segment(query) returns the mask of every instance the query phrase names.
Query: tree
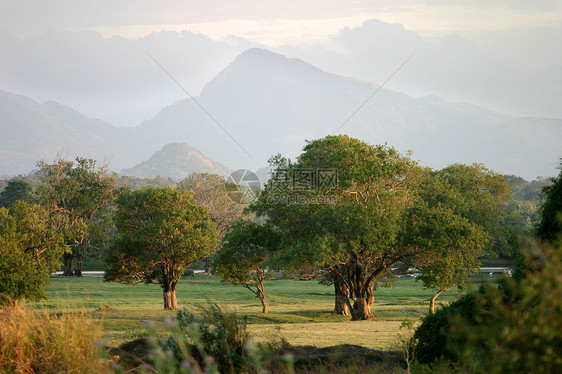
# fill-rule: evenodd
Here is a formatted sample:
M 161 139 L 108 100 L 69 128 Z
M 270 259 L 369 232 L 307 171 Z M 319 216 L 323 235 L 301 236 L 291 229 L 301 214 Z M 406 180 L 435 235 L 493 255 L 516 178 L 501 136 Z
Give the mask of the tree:
M 88 250 L 88 246 L 83 244 L 85 239 L 93 239 L 92 235 L 100 231 L 98 227 L 92 231 L 91 226 L 93 222 L 99 223 L 109 221 L 100 218 L 100 216 L 109 214 L 108 210 L 116 195 L 115 175 L 107 170 L 107 165 L 98 166 L 95 160 L 84 158 L 77 158 L 75 162 L 63 160 L 59 156 L 52 165 L 43 161 L 37 162 L 40 169 L 39 173 L 42 183 L 38 189 L 39 201 L 49 209 L 62 209 L 67 213 L 72 223 L 82 222 L 86 225 L 87 229 L 82 237 L 73 239 L 72 251 L 64 254 L 64 276 L 82 276 L 82 259 L 84 252 Z M 77 260 L 75 273 L 73 271 L 73 260 Z
M 456 214 L 452 210 L 442 207 L 429 207 L 422 202 L 417 206 L 410 209 L 404 222 L 404 231 L 402 237 L 406 244 L 419 248 L 415 252 L 419 254 L 413 263 L 422 273 L 418 279 L 422 281 L 425 287 L 433 289 L 437 292 L 430 298 L 429 313 L 435 314 L 435 301 L 440 294 L 447 291 L 456 285 L 461 289 L 465 287 L 468 277 L 478 271 L 478 258 L 482 253 L 488 237 L 481 227 Z
M 266 262 L 277 250 L 280 242 L 280 236 L 271 225 L 241 220 L 234 224 L 229 232 L 224 236 L 221 248 L 213 257 L 212 266 L 216 273 L 221 276 L 224 282 L 242 286 L 251 291 L 262 303 L 262 312 L 267 314 L 269 309 L 264 286 L 264 280 L 273 278 L 273 273 L 269 271 Z
M 373 146 L 344 135 L 323 138 L 308 143 L 294 165 L 279 157 L 273 161 L 278 163 L 277 170 L 252 209 L 259 215 L 264 216 L 283 233 L 286 242 L 277 257 L 289 266 L 311 265 L 326 272 L 331 272 L 345 284 L 349 293 L 346 302 L 354 320 L 360 320 L 374 317 L 370 309 L 374 300 L 373 285 L 390 272 L 392 266 L 401 259 L 413 257 L 412 247 L 402 247 L 397 239 L 403 214 L 414 203 L 413 189 L 419 178 L 421 170 L 413 160 L 400 154 L 396 149 L 385 145 Z M 280 195 L 274 184 L 288 180 L 288 186 L 282 192 L 288 202 L 294 201 L 305 202 L 297 204 L 276 204 L 275 194 Z M 329 175 L 337 172 L 337 186 L 326 184 L 332 179 Z M 306 188 L 306 181 L 317 181 L 313 188 Z
M 46 208 L 39 205 L 32 205 L 18 200 L 10 210 L 0 207 L 0 304 L 4 305 L 18 299 L 24 299 L 33 301 L 45 298 L 44 288 L 48 283 L 50 274 L 60 268 L 59 260 L 63 253 L 69 250 L 68 238 L 80 236 L 84 229 L 84 225 L 80 223 L 69 224 L 68 216 L 60 210 L 49 212 Z
M 193 191 L 194 198 L 198 204 L 207 207 L 211 219 L 216 225 L 219 238 L 222 238 L 229 229 L 232 224 L 240 219 L 244 217 L 244 206 L 233 201 L 226 193 L 226 180 L 222 177 L 216 174 L 200 173 L 193 173 L 178 184 L 178 188 L 185 191 L 189 190 Z
M 510 196 L 510 188 L 507 179 L 479 164 L 468 165 L 460 164 L 453 164 L 441 170 L 426 172 L 421 182 L 419 190 L 420 197 L 432 207 L 441 206 L 447 207 L 457 214 L 482 227 L 490 237 L 484 253 L 490 256 L 511 255 L 515 249 L 510 247 L 510 233 L 504 222 L 508 214 L 506 204 Z
M 222 177 L 216 174 L 198 173 L 193 173 L 178 184 L 178 188 L 185 191 L 189 190 L 193 192 L 195 200 L 199 206 L 204 206 L 208 209 L 211 220 L 216 226 L 219 239 L 221 239 L 230 228 L 233 223 L 244 217 L 244 206 L 235 202 L 227 195 L 226 184 L 226 180 Z M 205 259 L 206 272 L 210 272 L 210 268 L 211 256 Z
M 0 206 L 10 209 L 18 200 L 29 202 L 32 202 L 33 198 L 32 192 L 33 188 L 28 182 L 22 179 L 10 179 L 5 187 L 0 193 Z
M 177 309 L 176 287 L 185 268 L 192 263 L 209 255 L 217 245 L 215 226 L 210 220 L 207 209 L 196 205 L 192 193 L 170 188 L 149 188 L 123 192 L 116 200 L 117 207 L 114 218 L 117 234 L 112 252 L 107 261 L 105 281 L 113 281 L 127 284 L 148 283 L 155 281 L 163 287 L 164 309 Z
M 536 228 L 536 236 L 542 240 L 552 242 L 559 238 L 562 233 L 562 159 L 559 167 L 561 173 L 555 178 L 551 178 L 551 184 L 543 187 L 542 194 L 544 197 L 544 201 L 540 208 L 540 219 Z

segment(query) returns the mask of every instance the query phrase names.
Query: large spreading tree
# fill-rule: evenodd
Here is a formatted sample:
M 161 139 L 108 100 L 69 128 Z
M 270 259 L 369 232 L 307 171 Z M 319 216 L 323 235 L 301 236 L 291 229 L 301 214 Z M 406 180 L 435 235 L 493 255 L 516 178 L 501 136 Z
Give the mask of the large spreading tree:
M 404 212 L 414 204 L 414 190 L 422 171 L 415 162 L 392 147 L 384 145 L 373 146 L 359 140 L 343 135 L 327 137 L 307 143 L 295 164 L 279 157 L 273 160 L 277 169 L 271 180 L 252 208 L 257 214 L 264 216 L 284 234 L 285 242 L 278 259 L 290 267 L 306 266 L 329 272 L 345 285 L 347 292 L 344 298 L 354 320 L 372 318 L 373 290 L 375 283 L 390 273 L 392 266 L 405 257 L 413 258 L 415 247 L 401 245 L 398 236 Z M 337 173 L 337 185 L 333 182 Z
M 105 280 L 129 284 L 157 282 L 163 287 L 164 309 L 177 309 L 176 287 L 185 268 L 194 262 L 206 257 L 217 247 L 217 239 L 215 226 L 211 221 L 207 209 L 196 204 L 191 193 L 172 188 L 150 188 L 124 192 L 116 200 L 117 207 L 114 218 L 117 232 L 113 250 L 107 261 Z
M 74 161 L 68 161 L 58 157 L 52 165 L 42 161 L 37 164 L 40 168 L 39 173 L 42 184 L 38 188 L 39 202 L 49 210 L 61 210 L 66 213 L 71 223 L 82 223 L 86 225 L 86 230 L 81 237 L 73 238 L 69 243 L 73 250 L 65 252 L 63 257 L 64 263 L 63 276 L 82 276 L 83 254 L 90 248 L 87 244 L 97 240 L 103 240 L 108 231 L 107 227 L 102 225 L 107 225 L 110 206 L 116 195 L 115 175 L 108 170 L 107 165 L 98 165 L 94 159 L 78 158 Z M 73 272 L 73 263 L 76 259 L 76 270 Z M 100 233 L 100 237 L 96 238 L 96 233 Z

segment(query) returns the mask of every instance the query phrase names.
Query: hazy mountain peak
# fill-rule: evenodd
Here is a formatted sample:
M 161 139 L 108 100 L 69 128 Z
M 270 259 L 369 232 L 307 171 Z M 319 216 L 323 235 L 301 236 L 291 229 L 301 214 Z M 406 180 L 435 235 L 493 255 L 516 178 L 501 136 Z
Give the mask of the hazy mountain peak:
M 212 80 L 206 85 L 202 92 L 201 97 L 214 92 L 218 86 L 230 85 L 235 86 L 245 86 L 251 88 L 255 88 L 270 84 L 292 84 L 303 85 L 301 79 L 312 80 L 334 79 L 332 78 L 343 79 L 342 78 L 323 71 L 302 60 L 294 58 L 289 58 L 280 54 L 264 49 L 258 48 L 251 48 L 241 54 Z
M 193 173 L 208 173 L 222 175 L 226 175 L 231 171 L 219 163 L 212 160 L 195 148 L 185 143 L 179 143 L 175 142 L 166 145 L 147 160 L 136 166 L 121 171 L 122 175 L 141 177 L 142 178 L 160 176 L 169 177 L 178 181 L 183 179 Z
M 250 48 L 238 56 L 232 64 L 241 64 L 250 65 L 257 64 L 261 66 L 278 67 L 292 67 L 293 69 L 296 67 L 317 71 L 321 71 L 321 70 L 300 59 L 294 58 L 290 58 L 263 48 Z

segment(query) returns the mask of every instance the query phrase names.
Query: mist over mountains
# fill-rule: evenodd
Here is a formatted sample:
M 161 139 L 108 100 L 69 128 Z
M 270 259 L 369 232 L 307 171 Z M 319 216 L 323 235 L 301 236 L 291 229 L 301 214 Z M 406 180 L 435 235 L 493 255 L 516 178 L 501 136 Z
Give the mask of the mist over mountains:
M 240 55 L 205 86 L 197 101 L 213 118 L 206 113 L 191 99 L 181 100 L 163 109 L 153 118 L 134 128 L 119 128 L 98 120 L 90 119 L 67 107 L 51 102 L 40 104 L 21 96 L 0 92 L 0 176 L 29 172 L 38 159 L 52 160 L 61 149 L 71 158 L 77 155 L 102 160 L 107 157 L 113 170 L 129 169 L 146 160 L 168 143 L 183 142 L 231 170 L 244 167 L 256 170 L 265 165 L 269 157 L 277 153 L 292 157 L 299 154 L 306 141 L 337 133 L 345 133 L 373 144 L 388 143 L 403 152 L 410 149 L 414 151 L 413 158 L 430 167 L 440 168 L 455 162 L 471 163 L 479 162 L 500 173 L 518 175 L 527 179 L 555 174 L 555 168 L 561 155 L 562 119 L 519 118 L 494 112 L 475 105 L 449 102 L 436 96 L 430 96 L 419 99 L 383 88 L 350 119 L 350 115 L 379 87 L 374 84 L 327 73 L 305 62 L 261 49 L 250 49 Z

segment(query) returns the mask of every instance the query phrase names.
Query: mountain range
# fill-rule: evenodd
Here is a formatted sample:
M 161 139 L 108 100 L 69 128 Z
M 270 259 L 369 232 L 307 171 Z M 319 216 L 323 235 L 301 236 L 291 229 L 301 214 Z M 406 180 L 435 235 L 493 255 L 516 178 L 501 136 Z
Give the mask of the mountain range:
M 77 155 L 108 160 L 114 170 L 141 175 L 167 174 L 157 169 L 173 158 L 175 165 L 166 166 L 174 179 L 195 168 L 187 166 L 185 157 L 195 150 L 176 145 L 162 149 L 166 144 L 181 142 L 197 148 L 199 157 L 207 156 L 221 165 L 222 170 L 242 168 L 257 169 L 266 164 L 269 157 L 278 153 L 295 158 L 307 141 L 342 132 L 372 144 L 388 143 L 403 152 L 413 150 L 413 158 L 432 168 L 441 168 L 454 162 L 481 163 L 502 174 L 515 174 L 528 179 L 555 174 L 562 147 L 562 120 L 510 116 L 467 103 L 452 103 L 435 96 L 416 98 L 366 82 L 327 73 L 301 60 L 293 59 L 262 49 L 250 49 L 243 53 L 206 85 L 200 96 L 181 100 L 161 110 L 154 118 L 145 121 L 134 128 L 119 128 L 98 120 L 90 119 L 67 107 L 53 102 L 39 104 L 28 98 L 0 91 L 0 175 L 29 172 L 38 159 L 52 160 L 61 149 L 69 159 Z M 206 160 L 202 164 L 211 165 L 214 161 Z

